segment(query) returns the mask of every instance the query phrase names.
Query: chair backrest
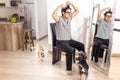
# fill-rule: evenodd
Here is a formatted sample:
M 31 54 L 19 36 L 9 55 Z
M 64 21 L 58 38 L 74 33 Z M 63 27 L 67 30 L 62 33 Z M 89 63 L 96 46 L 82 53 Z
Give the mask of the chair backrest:
M 98 28 L 98 24 L 95 24 L 95 30 L 94 39 L 95 37 L 95 36 L 97 33 Z M 106 44 L 102 44 L 101 47 L 102 49 L 106 48 L 107 50 L 108 46 Z M 95 45 L 95 42 L 94 43 Z
M 52 36 L 52 45 L 55 46 L 56 46 L 56 34 L 55 29 L 56 23 L 50 23 L 51 30 Z
M 94 38 L 97 33 L 98 28 L 98 24 L 95 24 L 95 31 Z

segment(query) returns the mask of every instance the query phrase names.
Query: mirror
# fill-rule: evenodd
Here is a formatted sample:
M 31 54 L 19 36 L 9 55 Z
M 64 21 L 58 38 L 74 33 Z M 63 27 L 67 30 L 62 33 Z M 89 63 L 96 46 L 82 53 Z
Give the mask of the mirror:
M 91 26 L 89 34 L 89 44 L 88 42 L 89 46 L 88 48 L 89 58 L 89 62 L 91 66 L 102 72 L 107 75 L 108 75 L 110 66 L 110 58 L 111 54 L 112 42 L 113 24 L 112 26 L 113 22 L 113 13 L 111 13 L 113 10 L 113 5 L 112 0 L 110 1 L 112 2 L 105 0 L 101 1 L 101 2 L 97 0 L 93 0 L 93 4 L 92 13 L 90 14 L 93 14 L 89 17 L 91 17 L 90 23 L 91 22 L 90 26 Z

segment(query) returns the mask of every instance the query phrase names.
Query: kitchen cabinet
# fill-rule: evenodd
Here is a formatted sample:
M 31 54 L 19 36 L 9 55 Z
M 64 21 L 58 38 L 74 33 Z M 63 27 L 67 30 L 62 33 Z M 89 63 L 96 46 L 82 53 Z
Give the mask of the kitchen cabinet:
M 4 8 L 5 7 L 11 7 L 10 2 L 12 0 L 0 0 L 0 3 L 5 4 Z
M 23 22 L 12 23 L 10 22 L 0 22 L 0 51 L 14 51 L 22 48 L 23 40 Z
M 18 4 L 22 1 L 20 0 L 0 0 L 0 3 L 4 4 L 3 3 L 6 5 L 3 7 L 14 7 L 11 5 L 11 1 L 17 1 L 13 3 L 16 4 Z
M 5 1 L 4 0 L 0 0 L 0 7 L 5 7 Z

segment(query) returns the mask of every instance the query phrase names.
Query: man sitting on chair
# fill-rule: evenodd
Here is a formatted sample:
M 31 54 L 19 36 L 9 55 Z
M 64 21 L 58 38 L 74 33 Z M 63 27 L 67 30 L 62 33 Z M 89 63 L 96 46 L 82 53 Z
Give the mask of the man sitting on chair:
M 112 14 L 111 9 L 112 8 L 109 7 L 99 10 L 98 15 L 97 21 L 98 27 L 97 28 L 97 32 L 95 36 L 94 43 L 95 43 L 93 47 L 92 54 L 93 56 L 94 54 L 95 59 L 96 64 L 98 61 L 98 57 L 101 53 L 100 54 L 101 45 L 104 44 L 108 46 L 109 44 L 110 32 L 113 30 L 109 27 L 111 27 L 111 22 Z M 106 12 L 104 14 L 104 20 L 101 15 L 105 10 Z
M 72 18 L 76 16 L 77 15 L 79 11 L 78 8 L 69 1 L 65 3 L 67 4 L 66 5 L 62 4 L 57 7 L 54 11 L 52 15 L 53 18 L 56 22 L 56 36 L 57 42 L 56 40 L 56 45 L 63 49 L 66 53 L 66 66 L 67 74 L 70 75 L 71 75 L 72 67 L 72 56 L 74 48 L 75 48 L 79 51 L 81 51 L 85 52 L 84 45 L 83 43 L 78 42 L 74 40 L 72 40 L 71 35 L 71 22 Z M 58 14 L 59 9 L 61 9 L 62 16 L 58 16 L 57 14 Z M 72 6 L 74 10 L 74 12 L 71 12 L 71 10 L 70 6 Z M 86 63 L 85 59 L 84 62 Z

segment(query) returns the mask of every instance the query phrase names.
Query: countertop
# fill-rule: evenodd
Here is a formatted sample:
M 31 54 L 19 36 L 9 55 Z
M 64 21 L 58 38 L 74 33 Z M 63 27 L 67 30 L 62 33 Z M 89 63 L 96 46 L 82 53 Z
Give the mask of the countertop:
M 19 22 L 13 23 L 9 21 L 0 21 L 0 24 L 21 24 L 22 23 L 23 24 L 25 22 Z
M 0 18 L 0 24 L 20 24 L 25 22 L 21 21 L 17 21 L 16 23 L 13 23 L 8 20 L 6 19 L 8 18 Z

